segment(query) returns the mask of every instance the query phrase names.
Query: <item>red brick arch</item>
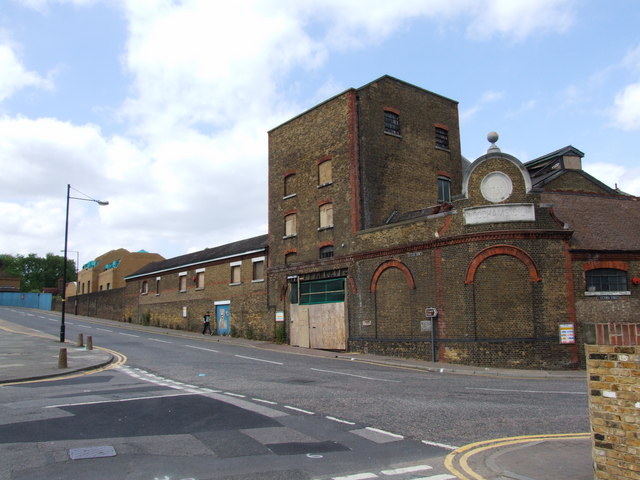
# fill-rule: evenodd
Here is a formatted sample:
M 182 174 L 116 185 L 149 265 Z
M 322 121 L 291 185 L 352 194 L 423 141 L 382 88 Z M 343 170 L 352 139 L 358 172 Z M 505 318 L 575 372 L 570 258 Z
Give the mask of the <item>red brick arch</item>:
M 523 250 L 517 247 L 508 245 L 500 245 L 498 246 L 488 247 L 479 252 L 472 260 L 468 268 L 465 280 L 465 284 L 473 284 L 476 272 L 482 262 L 490 257 L 498 255 L 507 255 L 515 257 L 524 263 L 528 270 L 530 279 L 533 282 L 542 281 L 537 268 L 530 256 Z
M 407 266 L 398 260 L 389 260 L 379 265 L 374 274 L 371 283 L 370 289 L 371 293 L 376 293 L 377 285 L 379 278 L 384 271 L 390 268 L 397 268 L 401 270 L 405 276 L 409 285 L 410 289 L 415 289 L 415 282 L 413 276 Z

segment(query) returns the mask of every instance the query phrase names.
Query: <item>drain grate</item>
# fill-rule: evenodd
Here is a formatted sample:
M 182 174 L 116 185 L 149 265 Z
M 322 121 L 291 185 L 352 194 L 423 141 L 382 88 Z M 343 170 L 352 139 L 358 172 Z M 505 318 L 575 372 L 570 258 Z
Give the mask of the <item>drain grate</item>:
M 115 449 L 111 446 L 96 446 L 98 447 L 75 448 L 69 450 L 69 455 L 72 460 L 83 459 L 106 457 L 115 456 L 116 454 Z

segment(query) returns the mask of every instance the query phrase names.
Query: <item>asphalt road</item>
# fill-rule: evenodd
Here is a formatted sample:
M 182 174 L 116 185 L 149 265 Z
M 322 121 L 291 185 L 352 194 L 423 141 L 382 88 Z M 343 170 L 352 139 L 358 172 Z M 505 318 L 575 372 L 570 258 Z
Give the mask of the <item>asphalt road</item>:
M 126 478 L 160 478 L 167 480 L 182 478 L 246 478 L 258 478 L 255 472 L 264 472 L 264 478 L 333 478 L 337 472 L 357 472 L 366 467 L 382 470 L 391 465 L 432 466 L 430 475 L 440 475 L 440 460 L 455 447 L 491 438 L 588 431 L 586 382 L 572 379 L 537 379 L 450 375 L 355 362 L 344 356 L 293 355 L 261 347 L 260 343 L 240 345 L 209 337 L 124 328 L 116 322 L 73 319 L 67 321 L 67 338 L 73 338 L 79 333 L 93 336 L 94 343 L 117 351 L 129 357 L 125 367 L 76 379 L 0 390 L 3 411 L 12 411 L 0 421 L 0 439 L 13 438 L 36 449 L 27 456 L 23 449 L 2 449 L 3 456 L 11 454 L 30 462 L 46 455 L 47 441 L 87 446 L 86 440 L 113 439 L 120 451 L 166 450 L 167 465 L 150 465 L 133 464 L 126 467 L 135 472 L 148 467 L 143 476 Z M 54 335 L 59 330 L 59 315 L 46 313 L 32 317 L 19 314 L 7 319 Z M 34 476 L 39 470 L 29 469 L 30 478 L 81 478 L 51 475 L 50 464 L 43 460 L 42 477 Z M 319 458 L 291 454 L 307 442 Z M 275 471 L 264 456 L 267 451 L 276 454 Z M 200 450 L 207 444 L 210 456 Z

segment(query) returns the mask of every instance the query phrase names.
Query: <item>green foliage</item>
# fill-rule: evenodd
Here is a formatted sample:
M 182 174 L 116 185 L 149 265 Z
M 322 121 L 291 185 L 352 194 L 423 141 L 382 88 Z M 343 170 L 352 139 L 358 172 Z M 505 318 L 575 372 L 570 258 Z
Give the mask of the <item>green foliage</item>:
M 282 344 L 286 343 L 287 339 L 286 338 L 286 330 L 285 323 L 283 322 L 278 322 L 276 323 L 275 334 L 275 339 L 276 343 Z
M 21 277 L 21 291 L 26 292 L 39 292 L 44 288 L 54 288 L 58 287 L 58 280 L 63 278 L 63 273 L 64 257 L 59 255 L 48 253 L 44 258 L 32 253 L 26 256 L 20 255 L 13 256 L 6 254 L 0 254 L 0 270 L 8 274 Z M 72 259 L 67 259 L 67 282 L 76 281 L 76 268 L 75 263 Z

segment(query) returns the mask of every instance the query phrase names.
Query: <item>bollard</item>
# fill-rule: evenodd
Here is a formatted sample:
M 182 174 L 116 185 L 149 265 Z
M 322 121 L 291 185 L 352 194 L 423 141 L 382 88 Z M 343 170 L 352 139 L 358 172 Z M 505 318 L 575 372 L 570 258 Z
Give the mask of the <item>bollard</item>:
M 92 336 L 87 336 L 87 339 L 86 350 L 93 350 L 93 347 Z
M 78 347 L 82 347 L 84 346 L 83 335 L 84 334 L 80 333 L 78 335 L 77 342 L 76 346 Z
M 67 349 L 65 348 L 60 348 L 59 353 L 58 363 L 58 367 L 59 369 L 63 369 L 68 368 L 67 359 Z

